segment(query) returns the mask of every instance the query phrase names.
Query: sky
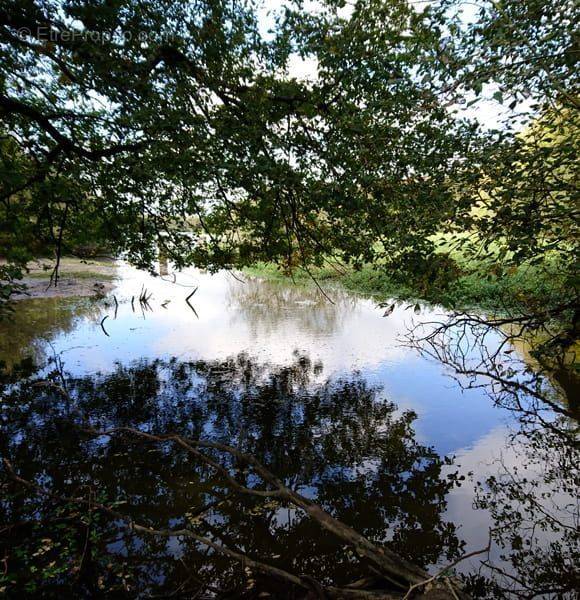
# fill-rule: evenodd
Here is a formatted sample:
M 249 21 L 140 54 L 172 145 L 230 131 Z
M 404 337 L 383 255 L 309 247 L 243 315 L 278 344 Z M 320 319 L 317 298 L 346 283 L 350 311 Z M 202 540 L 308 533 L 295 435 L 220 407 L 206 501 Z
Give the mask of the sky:
M 480 100 L 472 106 L 464 107 L 453 107 L 459 110 L 458 116 L 476 120 L 486 129 L 501 129 L 503 121 L 509 116 L 513 114 L 507 106 L 509 99 L 502 104 L 492 97 L 497 88 L 493 86 L 484 86 Z M 298 54 L 290 57 L 289 68 L 289 76 L 305 81 L 315 81 L 317 76 L 317 60 L 313 58 L 302 59 Z M 262 35 L 267 38 L 271 36 L 271 31 L 275 24 L 275 15 L 280 12 L 285 4 L 285 0 L 263 0 L 259 13 L 260 26 Z M 478 8 L 475 3 L 466 1 L 461 8 L 461 18 L 466 24 L 471 22 L 475 19 Z M 305 10 L 315 12 L 320 10 L 321 4 L 315 0 L 305 0 L 304 5 Z M 352 4 L 348 4 L 338 12 L 343 18 L 348 18 L 352 12 Z M 415 0 L 414 4 L 423 5 L 429 1 Z M 527 107 L 520 105 L 517 109 L 526 111 Z M 467 98 L 468 103 L 471 98 Z

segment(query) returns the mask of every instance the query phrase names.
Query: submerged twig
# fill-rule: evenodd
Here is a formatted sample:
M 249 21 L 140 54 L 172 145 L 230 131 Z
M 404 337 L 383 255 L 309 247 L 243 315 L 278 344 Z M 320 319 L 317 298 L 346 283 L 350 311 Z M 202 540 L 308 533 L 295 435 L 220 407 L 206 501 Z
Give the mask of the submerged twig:
M 104 326 L 104 322 L 109 316 L 110 315 L 105 315 L 102 320 L 101 319 L 100 325 L 103 331 L 107 337 L 110 337 L 109 333 L 106 330 Z
M 192 310 L 197 318 L 199 319 L 199 316 L 197 312 L 193 306 L 190 302 L 191 297 L 195 294 L 198 288 L 199 287 L 195 287 L 195 289 L 187 296 L 185 300 L 188 305 Z

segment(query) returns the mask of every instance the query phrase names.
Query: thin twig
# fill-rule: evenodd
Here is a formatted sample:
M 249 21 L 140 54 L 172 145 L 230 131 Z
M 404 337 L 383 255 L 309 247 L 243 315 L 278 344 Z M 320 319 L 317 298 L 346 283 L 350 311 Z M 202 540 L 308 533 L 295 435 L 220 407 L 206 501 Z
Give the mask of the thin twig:
M 403 598 L 403 600 L 407 600 L 416 589 L 423 587 L 435 581 L 453 568 L 461 562 L 469 558 L 488 552 L 491 547 L 492 535 L 492 531 L 490 528 L 488 542 L 485 548 L 468 553 L 462 556 L 446 566 L 433 576 L 421 582 L 416 583 L 411 586 Z M 459 600 L 455 591 L 448 580 L 446 578 L 446 584 L 450 589 L 454 597 Z
M 103 331 L 107 337 L 110 337 L 109 333 L 106 330 L 104 326 L 104 322 L 108 317 L 110 315 L 105 315 L 102 320 L 101 319 L 100 325 Z

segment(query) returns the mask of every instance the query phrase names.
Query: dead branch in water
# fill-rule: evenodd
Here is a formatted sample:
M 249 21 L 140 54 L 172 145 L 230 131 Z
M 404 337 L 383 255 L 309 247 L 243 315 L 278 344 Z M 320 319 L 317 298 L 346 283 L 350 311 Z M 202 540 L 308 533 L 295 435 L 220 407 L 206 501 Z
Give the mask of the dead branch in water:
M 143 285 L 139 296 L 139 301 L 141 305 L 147 307 L 145 308 L 149 308 L 149 301 L 152 297 L 154 293 L 148 293 L 148 290 Z
M 385 547 L 376 545 L 349 526 L 336 519 L 318 505 L 287 486 L 253 456 L 245 454 L 237 448 L 220 443 L 201 440 L 191 440 L 177 434 L 156 435 L 127 427 L 121 427 L 102 431 L 91 429 L 83 431 L 93 436 L 109 436 L 121 434 L 128 434 L 144 440 L 156 443 L 173 442 L 220 474 L 231 488 L 239 493 L 264 498 L 274 497 L 285 501 L 302 510 L 322 527 L 353 548 L 358 556 L 373 567 L 389 585 L 397 590 L 394 594 L 379 597 L 401 597 L 415 585 L 420 587 L 430 578 L 427 572 Z M 265 489 L 250 488 L 240 482 L 219 462 L 204 452 L 204 450 L 215 450 L 228 454 L 237 460 L 251 467 L 267 486 Z M 357 598 L 370 597 L 368 589 L 361 595 L 362 590 L 341 590 L 341 595 L 335 596 L 336 589 L 324 587 L 325 591 L 332 597 Z M 444 584 L 434 580 L 430 584 L 436 587 L 441 598 L 465 597 L 459 589 L 452 587 L 452 594 Z M 304 587 L 304 577 L 296 584 Z M 377 597 L 375 591 L 372 597 Z
M 256 571 L 303 589 L 310 597 L 359 600 L 400 600 L 421 589 L 417 596 L 427 598 L 432 597 L 441 600 L 462 599 L 466 597 L 455 582 L 447 578 L 440 580 L 441 572 L 432 578 L 423 569 L 404 559 L 390 549 L 375 544 L 347 525 L 336 519 L 318 505 L 287 486 L 254 457 L 226 444 L 201 440 L 192 440 L 176 434 L 157 435 L 126 427 L 120 427 L 107 430 L 83 429 L 85 433 L 95 437 L 127 434 L 149 442 L 158 443 L 172 442 L 220 474 L 234 492 L 261 498 L 278 498 L 302 510 L 323 528 L 354 549 L 364 565 L 371 563 L 371 570 L 378 575 L 344 587 L 324 585 L 309 575 L 292 573 L 249 556 L 197 533 L 192 529 L 157 529 L 142 525 L 116 509 L 83 497 L 70 498 L 56 494 L 41 486 L 18 476 L 9 461 L 4 458 L 4 464 L 10 478 L 28 489 L 64 502 L 72 502 L 88 506 L 124 523 L 132 531 L 142 534 L 161 537 L 182 537 L 191 539 Z M 235 478 L 226 467 L 204 451 L 219 451 L 229 455 L 252 469 L 266 485 L 261 489 L 249 487 Z M 364 589 L 370 585 L 382 584 L 383 589 L 387 583 L 392 591 L 382 589 Z
M 190 302 L 191 297 L 195 294 L 198 288 L 199 287 L 195 287 L 195 289 L 187 296 L 185 301 L 194 313 L 197 318 L 199 319 L 199 316 L 197 312 L 193 306 Z

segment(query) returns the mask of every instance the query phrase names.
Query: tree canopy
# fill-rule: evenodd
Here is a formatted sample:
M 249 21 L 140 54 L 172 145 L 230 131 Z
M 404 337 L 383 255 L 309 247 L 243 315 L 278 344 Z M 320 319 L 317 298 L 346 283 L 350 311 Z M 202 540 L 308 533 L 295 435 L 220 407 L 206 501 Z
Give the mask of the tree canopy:
M 4 0 L 0 5 L 1 217 L 2 254 L 16 267 L 47 246 L 72 253 L 99 244 L 150 270 L 160 251 L 180 267 L 193 264 L 215 270 L 249 265 L 260 260 L 274 262 L 288 270 L 332 263 L 378 265 L 395 276 L 416 282 L 424 295 L 458 275 L 453 255 L 436 247 L 439 233 L 461 233 L 454 242 L 475 254 L 491 256 L 494 277 L 521 261 L 552 262 L 563 254 L 566 288 L 576 290 L 574 257 L 577 253 L 577 174 L 578 126 L 576 6 L 569 0 L 484 0 L 466 16 L 470 4 L 457 0 L 422 3 L 394 0 L 323 1 L 308 9 L 301 1 L 287 3 L 267 32 L 259 3 L 249 1 L 121 0 L 106 3 L 71 0 Z M 470 107 L 490 101 L 504 104 L 505 120 L 490 130 L 467 117 Z M 298 58 L 309 60 L 317 72 L 309 79 L 294 77 L 290 65 Z M 575 290 L 563 305 L 567 311 L 577 298 Z M 15 275 L 3 266 L 5 279 Z

